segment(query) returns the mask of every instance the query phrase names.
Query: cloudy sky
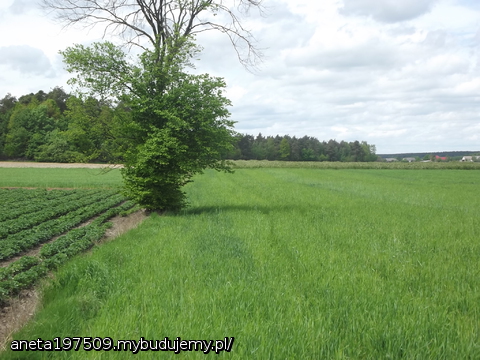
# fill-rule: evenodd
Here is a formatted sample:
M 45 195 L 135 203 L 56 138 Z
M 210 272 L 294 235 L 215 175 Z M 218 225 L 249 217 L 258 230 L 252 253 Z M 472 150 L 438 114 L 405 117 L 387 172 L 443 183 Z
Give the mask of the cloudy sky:
M 263 50 L 263 62 L 254 73 L 248 72 L 238 63 L 235 53 L 221 34 L 202 34 L 196 39 L 205 48 L 196 70 L 224 77 L 228 86 L 228 97 L 233 101 L 232 119 L 237 121 L 236 130 L 242 133 L 270 135 L 313 136 L 321 140 L 366 141 L 377 146 L 377 153 L 387 153 L 480 150 L 480 0 L 264 0 L 265 12 L 263 16 L 254 12 L 245 20 Z M 69 92 L 68 79 L 58 52 L 75 43 L 87 44 L 101 39 L 102 29 L 64 29 L 36 5 L 38 0 L 0 0 L 0 99 L 8 93 L 17 96 L 61 86 Z

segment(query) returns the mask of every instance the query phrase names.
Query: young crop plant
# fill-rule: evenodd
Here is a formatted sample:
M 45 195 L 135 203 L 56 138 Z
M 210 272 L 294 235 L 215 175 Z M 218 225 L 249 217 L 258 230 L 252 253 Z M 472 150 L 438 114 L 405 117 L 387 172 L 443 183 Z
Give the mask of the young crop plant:
M 61 234 L 88 220 L 93 217 L 102 213 L 126 200 L 124 196 L 112 190 L 84 190 L 78 192 L 77 197 L 75 201 L 69 201 L 67 196 L 65 202 L 51 211 L 45 210 L 45 214 L 38 213 L 38 216 L 26 217 L 21 217 L 17 219 L 13 219 L 0 223 L 0 234 L 4 237 L 0 242 L 0 260 L 5 260 L 21 253 L 49 240 L 53 237 Z M 44 205 L 48 208 L 48 201 Z
M 7 267 L 0 268 L 0 281 L 8 280 L 16 275 L 21 272 L 25 271 L 34 266 L 40 263 L 40 259 L 36 257 L 29 256 L 25 256 L 20 259 Z
M 0 223 L 4 222 L 4 221 L 17 218 L 22 215 L 45 210 L 46 207 L 50 208 L 59 204 L 61 204 L 67 201 L 75 201 L 77 198 L 85 196 L 82 192 L 79 196 L 75 190 L 70 190 L 66 191 L 48 191 L 53 196 L 39 196 L 29 199 L 21 201 L 18 197 L 9 200 L 5 200 L 5 205 L 0 208 Z
M 112 217 L 126 212 L 135 207 L 135 202 L 126 199 L 121 195 L 113 191 L 84 191 L 58 192 L 59 196 L 54 196 L 55 190 L 50 192 L 50 199 L 64 199 L 74 203 L 78 209 L 60 217 L 47 221 L 32 228 L 12 235 L 0 241 L 0 259 L 5 259 L 28 249 L 35 245 L 48 240 L 60 233 L 67 231 L 64 235 L 60 236 L 53 242 L 43 245 L 38 256 L 23 256 L 6 267 L 0 268 L 0 303 L 4 302 L 12 295 L 23 289 L 28 288 L 49 271 L 56 268 L 70 258 L 89 248 L 104 236 L 105 232 L 112 224 L 107 221 Z M 40 194 L 38 197 L 32 196 L 31 200 L 38 200 L 35 206 L 43 202 L 43 206 L 48 206 L 49 200 Z M 89 224 L 75 229 L 71 229 L 81 222 L 94 218 Z M 10 201 L 14 201 L 16 197 L 9 193 Z M 18 191 L 19 196 L 25 195 L 22 191 Z
M 134 208 L 135 204 L 131 201 L 127 201 L 117 207 L 111 208 L 99 216 L 89 225 L 76 229 L 71 230 L 71 231 L 55 240 L 54 242 L 46 244 L 41 248 L 40 253 L 41 258 L 47 259 L 52 256 L 59 253 L 68 248 L 75 243 L 82 239 L 84 243 L 86 238 L 92 238 L 91 233 L 88 232 L 91 227 L 97 227 L 97 228 L 110 218 Z
M 96 190 L 92 190 L 84 193 L 77 193 L 70 196 L 64 196 L 58 200 L 52 200 L 47 202 L 43 202 L 40 206 L 30 207 L 26 207 L 24 213 L 13 219 L 2 221 L 0 229 L 0 240 L 10 234 L 18 232 L 24 229 L 31 228 L 36 225 L 51 219 L 61 216 L 87 204 L 98 201 L 99 197 L 100 191 Z

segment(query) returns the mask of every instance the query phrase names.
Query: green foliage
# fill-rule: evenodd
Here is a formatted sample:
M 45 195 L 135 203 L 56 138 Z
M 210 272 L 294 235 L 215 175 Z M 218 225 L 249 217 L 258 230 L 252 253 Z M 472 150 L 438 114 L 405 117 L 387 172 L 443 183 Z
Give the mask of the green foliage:
M 7 94 L 4 98 L 0 100 L 0 156 L 5 155 L 5 145 L 6 137 L 8 130 L 8 125 L 11 114 L 17 102 L 16 98 L 10 94 Z
M 126 60 L 126 54 L 118 47 L 109 42 L 98 42 L 89 47 L 79 44 L 69 47 L 65 50 L 60 52 L 64 59 L 67 69 L 71 73 L 77 73 L 76 77 L 69 80 L 68 84 L 81 88 L 87 91 L 90 96 L 95 97 L 99 97 L 103 101 L 114 99 L 128 90 L 128 86 L 124 81 L 126 77 L 130 76 L 132 70 Z
M 161 63 L 156 53 L 146 53 L 134 64 L 129 63 L 125 55 L 111 44 L 96 45 L 92 49 L 79 46 L 70 47 L 62 53 L 73 60 L 67 63 L 71 71 L 87 71 L 89 64 L 94 63 L 96 70 L 84 79 L 80 76 L 71 81 L 85 91 L 83 87 L 105 81 L 97 86 L 102 89 L 103 99 L 99 100 L 91 96 L 93 92 L 89 89 L 86 96 L 70 96 L 57 87 L 47 94 L 42 91 L 22 96 L 19 102 L 9 94 L 0 101 L 0 153 L 13 158 L 25 158 L 48 162 L 88 162 L 123 163 L 125 154 L 148 137 L 150 124 L 161 129 L 168 115 L 155 113 L 159 107 L 179 118 L 190 116 L 187 111 L 182 114 L 174 113 L 181 108 L 198 108 L 200 104 L 188 104 L 178 93 L 176 83 L 184 80 L 185 74 L 182 67 L 189 66 L 188 60 L 197 50 L 193 44 L 184 43 L 183 53 L 164 57 Z M 301 138 L 286 136 L 258 136 L 235 134 L 232 141 L 233 147 L 221 151 L 221 159 L 247 160 L 318 161 L 366 162 L 377 160 L 375 146 L 364 142 L 326 141 L 320 142 L 317 138 L 305 136 Z M 125 69 L 124 74 L 101 77 L 102 69 Z M 208 78 L 209 82 L 217 82 L 218 88 L 225 87 L 221 79 Z M 168 100 L 160 100 L 159 94 L 163 96 Z M 81 60 L 86 64 L 77 64 Z M 173 106 L 166 101 L 173 101 Z
M 228 171 L 229 167 L 222 159 L 232 148 L 233 122 L 228 120 L 230 101 L 222 95 L 226 84 L 223 79 L 202 75 L 191 75 L 183 71 L 190 58 L 198 49 L 186 39 L 175 38 L 175 51 L 162 53 L 163 49 L 145 52 L 134 65 L 128 63 L 125 54 L 111 43 L 94 44 L 90 49 L 77 45 L 62 52 L 69 71 L 77 73 L 77 77 L 71 82 L 82 87 L 88 87 L 90 91 L 104 99 L 116 98 L 129 113 L 121 118 L 123 122 L 116 135 L 124 140 L 126 148 L 122 173 L 125 181 L 125 193 L 141 205 L 153 210 L 178 210 L 186 205 L 185 196 L 181 188 L 196 174 L 208 167 Z M 79 111 L 73 124 L 78 124 L 76 132 L 77 140 L 81 135 L 82 123 L 92 123 L 84 120 L 86 114 Z
M 338 142 L 334 140 L 320 142 L 319 140 L 314 137 L 305 136 L 301 138 L 291 137 L 287 135 L 283 136 L 269 136 L 265 137 L 260 134 L 256 137 L 245 134 L 246 135 L 237 134 L 235 137 L 235 152 L 231 152 L 226 155 L 225 159 L 242 160 L 260 160 L 303 161 L 331 161 L 354 162 L 370 162 L 377 161 L 376 149 L 374 145 L 370 145 L 364 141 L 345 142 L 345 141 Z
M 48 99 L 40 104 L 36 97 L 28 97 L 28 102 L 24 97 L 23 102 L 19 101 L 12 110 L 8 120 L 7 132 L 5 139 L 4 151 L 6 155 L 16 158 L 21 158 L 34 159 L 39 147 L 45 143 L 47 134 L 55 129 L 55 124 L 61 116 L 58 107 L 52 99 Z
M 38 258 L 30 256 L 23 256 L 18 260 L 6 267 L 0 268 L 0 281 L 4 281 L 9 279 L 21 272 L 27 270 L 32 267 L 38 264 L 40 261 Z
M 80 163 L 95 162 L 114 162 L 122 157 L 121 153 L 123 149 L 120 141 L 115 141 L 114 135 L 118 127 L 115 123 L 118 118 L 116 109 L 91 97 L 84 100 L 71 95 L 65 103 L 65 110 L 63 114 L 54 113 L 58 118 L 55 122 L 55 129 L 41 137 L 35 133 L 28 145 L 34 149 L 33 158 L 38 161 L 65 162 L 76 162 Z M 35 136 L 42 140 L 33 146 Z M 51 106 L 56 103 L 50 99 L 45 102 Z
M 191 75 L 172 69 L 172 73 L 166 74 L 171 77 L 168 84 L 162 84 L 148 96 L 132 98 L 129 104 L 132 110 L 132 120 L 136 127 L 137 144 L 129 149 L 125 157 L 125 167 L 122 171 L 125 181 L 126 193 L 148 209 L 171 210 L 178 210 L 186 205 L 185 196 L 181 188 L 188 183 L 193 175 L 208 167 L 224 170 L 228 170 L 226 164 L 218 160 L 231 148 L 233 122 L 228 120 L 229 113 L 226 107 L 230 105 L 230 101 L 221 95 L 225 84 L 223 80 L 205 75 Z M 163 70 L 156 68 L 155 63 L 144 62 L 146 70 L 142 79 L 162 78 Z M 149 82 L 140 82 L 133 85 L 138 92 L 148 94 Z
M 169 94 L 160 98 L 159 110 L 154 110 L 150 115 L 151 122 L 156 124 L 151 126 L 142 143 L 128 151 L 126 157 L 125 167 L 122 171 L 126 186 L 127 194 L 131 196 L 140 204 L 150 209 L 164 209 L 177 210 L 186 205 L 184 193 L 181 189 L 191 178 L 194 174 L 199 173 L 206 167 L 211 167 L 219 169 L 227 169 L 224 163 L 218 161 L 222 153 L 229 150 L 231 134 L 228 128 L 233 123 L 222 119 L 229 115 L 225 108 L 227 100 L 213 93 L 216 87 L 222 85 L 217 80 L 204 76 L 198 77 L 186 76 L 177 84 L 178 88 L 171 89 Z M 143 110 L 134 108 L 133 112 L 140 111 L 138 117 L 141 122 L 145 115 Z M 141 127 L 138 132 L 146 132 Z
M 30 133 L 22 126 L 14 127 L 16 128 L 11 129 L 6 136 L 5 142 L 5 146 L 4 150 L 7 155 L 13 157 L 21 157 L 25 156 L 26 150 L 28 145 L 28 141 L 30 137 Z
M 114 162 L 120 160 L 124 150 L 121 137 L 117 141 L 114 136 L 119 133 L 117 123 L 122 124 L 122 116 L 117 114 L 126 112 L 125 107 L 118 111 L 107 102 L 103 102 L 91 97 L 84 99 L 74 97 L 67 94 L 62 89 L 57 87 L 47 94 L 43 91 L 22 96 L 18 101 L 9 94 L 0 101 L 0 154 L 12 158 L 20 158 L 39 161 L 64 162 Z
M 119 204 L 125 200 L 123 196 L 113 191 L 101 190 L 91 190 L 83 192 L 83 198 L 73 201 L 68 197 L 64 197 L 59 201 L 50 199 L 50 203 L 58 203 L 51 211 L 44 210 L 45 214 L 39 211 L 30 214 L 26 214 L 15 219 L 5 221 L 0 224 L 3 229 L 0 236 L 6 236 L 0 243 L 0 260 L 7 259 L 31 248 L 69 230 L 83 222 Z M 72 195 L 75 197 L 81 197 L 82 193 Z M 49 202 L 45 202 L 45 208 L 48 208 Z
M 290 145 L 287 139 L 287 138 L 284 137 L 281 141 L 280 144 L 279 152 L 279 156 L 281 160 L 287 160 L 290 156 Z
M 73 151 L 65 132 L 55 129 L 47 135 L 45 144 L 39 146 L 35 156 L 35 160 L 46 162 L 56 162 L 69 163 L 82 162 L 87 159 L 79 152 L 74 150 Z
M 124 197 L 112 191 L 100 190 L 71 190 L 67 191 L 57 190 L 52 191 L 15 189 L 16 190 L 0 190 L 1 205 L 0 210 L 0 259 L 5 260 L 50 239 L 54 236 L 67 232 L 52 242 L 43 246 L 40 251 L 40 257 L 24 256 L 7 266 L 0 269 L 0 303 L 4 302 L 8 297 L 33 284 L 49 270 L 57 267 L 69 258 L 90 247 L 104 235 L 105 231 L 111 224 L 105 221 L 118 214 L 128 212 L 135 204 L 130 201 L 124 202 Z M 69 231 L 73 227 L 95 216 L 99 215 L 92 221 L 88 225 Z
M 40 257 L 24 256 L 7 266 L 0 269 L 0 303 L 19 291 L 32 285 L 50 269 L 54 269 L 67 260 L 82 251 L 89 248 L 104 235 L 105 231 L 111 224 L 105 221 L 118 214 L 127 212 L 134 206 L 134 202 L 128 201 L 116 206 L 124 200 L 123 196 L 110 191 L 96 191 L 75 190 L 63 191 L 59 190 L 45 191 L 16 189 L 0 191 L 0 198 L 4 206 L 0 207 L 0 237 L 4 237 L 0 243 L 0 259 L 4 260 L 51 238 L 56 235 L 67 232 L 50 243 L 44 245 L 40 250 Z M 96 218 L 88 224 L 77 229 L 69 230 L 74 226 L 99 214 Z

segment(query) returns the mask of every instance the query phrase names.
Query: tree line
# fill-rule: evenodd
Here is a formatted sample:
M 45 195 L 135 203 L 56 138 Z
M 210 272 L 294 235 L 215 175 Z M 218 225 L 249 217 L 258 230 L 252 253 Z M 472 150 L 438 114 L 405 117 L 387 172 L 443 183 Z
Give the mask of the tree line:
M 60 87 L 56 87 L 47 93 L 41 90 L 35 94 L 31 93 L 17 98 L 9 94 L 0 100 L 0 157 L 4 159 L 21 159 L 48 162 L 95 162 L 114 163 L 123 161 L 125 137 L 124 129 L 121 125 L 128 110 L 120 104 L 115 106 L 92 97 L 81 99 L 67 93 Z M 224 159 L 239 160 L 329 161 L 355 162 L 376 161 L 375 146 L 362 141 L 349 142 L 332 140 L 320 141 L 314 137 L 269 136 L 241 134 L 236 134 L 232 140 L 234 148 L 223 155 Z
M 92 97 L 83 100 L 67 93 L 60 87 L 56 87 L 47 93 L 41 90 L 35 94 L 24 95 L 17 98 L 8 93 L 0 102 L 0 156 L 4 159 L 18 159 L 48 162 L 116 162 L 121 160 L 122 154 L 121 131 L 115 131 L 121 121 L 119 114 L 119 107 L 115 108 Z
M 300 138 L 288 136 L 262 136 L 261 133 L 257 136 L 237 134 L 235 138 L 234 146 L 234 150 L 228 154 L 228 159 L 239 160 L 266 160 L 301 161 L 330 161 L 353 162 L 365 162 L 377 160 L 375 145 L 371 145 L 364 141 L 361 142 L 357 141 L 351 142 L 331 140 L 327 141 L 320 141 L 314 137 L 305 136 Z

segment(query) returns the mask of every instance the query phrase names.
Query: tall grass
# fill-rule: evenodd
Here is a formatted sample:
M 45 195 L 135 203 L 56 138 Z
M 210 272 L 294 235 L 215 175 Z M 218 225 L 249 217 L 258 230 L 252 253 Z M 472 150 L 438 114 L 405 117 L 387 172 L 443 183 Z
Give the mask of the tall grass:
M 91 255 L 74 260 L 65 266 L 45 290 L 44 305 L 31 324 L 15 335 L 15 339 L 51 339 L 57 336 L 107 336 L 117 339 L 159 339 L 180 337 L 184 339 L 222 339 L 226 336 L 236 337 L 232 352 L 222 354 L 226 359 L 480 359 L 480 268 L 478 264 L 480 229 L 478 221 L 480 179 L 476 172 L 454 171 L 413 171 L 282 169 L 242 169 L 231 175 L 208 171 L 187 187 L 191 207 L 178 215 L 152 216 L 138 228 L 99 248 Z M 81 351 L 69 353 L 8 353 L 4 358 L 55 358 L 60 357 L 105 359 L 127 357 L 126 353 Z M 172 353 L 145 352 L 138 355 L 143 358 L 178 357 Z M 203 353 L 183 353 L 184 357 L 204 357 Z

